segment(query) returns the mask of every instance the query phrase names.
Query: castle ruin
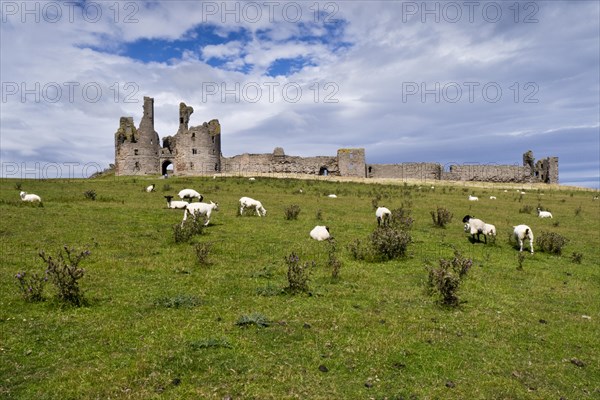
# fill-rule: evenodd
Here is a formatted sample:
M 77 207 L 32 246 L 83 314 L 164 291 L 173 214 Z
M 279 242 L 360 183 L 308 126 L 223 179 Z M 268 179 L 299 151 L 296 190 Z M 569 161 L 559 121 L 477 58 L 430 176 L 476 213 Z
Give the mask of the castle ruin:
M 175 135 L 163 137 L 161 146 L 158 133 L 154 129 L 154 98 L 144 97 L 143 116 L 137 129 L 133 122 L 133 117 L 121 117 L 118 130 L 115 134 L 115 172 L 116 176 L 131 175 L 164 175 L 168 173 L 179 176 L 211 175 L 217 173 L 243 174 L 264 173 L 288 173 L 312 175 L 326 175 L 348 177 L 496 182 L 529 183 L 558 183 L 558 157 L 549 157 L 536 161 L 531 151 L 524 153 L 522 165 L 469 164 L 452 164 L 444 166 L 438 163 L 427 162 L 390 164 L 366 164 L 365 148 L 338 149 L 336 156 L 303 157 L 286 155 L 284 150 L 278 146 L 271 154 L 243 154 L 224 158 L 221 152 L 221 128 L 218 120 L 214 119 L 197 126 L 189 126 L 190 117 L 194 110 L 182 102 L 179 108 L 179 127 Z

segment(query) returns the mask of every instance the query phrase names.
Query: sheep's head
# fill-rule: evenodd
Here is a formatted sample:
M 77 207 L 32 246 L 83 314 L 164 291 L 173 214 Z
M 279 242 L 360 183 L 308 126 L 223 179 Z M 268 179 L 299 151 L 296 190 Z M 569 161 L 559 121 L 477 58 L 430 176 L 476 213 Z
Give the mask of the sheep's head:
M 469 220 L 473 218 L 473 216 L 467 215 L 465 215 L 462 220 L 463 223 L 467 223 Z
M 173 197 L 174 196 L 164 196 L 165 200 L 166 198 L 168 202 L 172 202 L 171 201 Z

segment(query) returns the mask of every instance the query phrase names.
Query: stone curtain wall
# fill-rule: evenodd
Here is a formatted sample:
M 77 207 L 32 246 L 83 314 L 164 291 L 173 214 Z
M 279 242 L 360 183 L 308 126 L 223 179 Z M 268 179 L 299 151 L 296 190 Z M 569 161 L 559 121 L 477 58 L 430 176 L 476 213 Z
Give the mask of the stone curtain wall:
M 370 178 L 388 178 L 407 179 L 430 180 L 439 180 L 441 172 L 441 165 L 437 163 L 402 163 L 398 164 L 369 164 L 367 167 L 367 176 Z
M 496 165 L 464 164 L 462 165 L 451 165 L 448 172 L 443 172 L 441 178 L 445 180 L 470 181 L 497 182 L 505 182 L 524 183 L 532 181 L 531 171 L 529 166 L 508 165 Z
M 336 157 L 321 156 L 313 157 L 305 157 L 281 155 L 269 154 L 244 154 L 231 157 L 221 157 L 222 172 L 231 174 L 274 173 L 304 174 L 311 175 L 315 175 L 324 174 L 325 169 L 328 175 L 340 176 Z

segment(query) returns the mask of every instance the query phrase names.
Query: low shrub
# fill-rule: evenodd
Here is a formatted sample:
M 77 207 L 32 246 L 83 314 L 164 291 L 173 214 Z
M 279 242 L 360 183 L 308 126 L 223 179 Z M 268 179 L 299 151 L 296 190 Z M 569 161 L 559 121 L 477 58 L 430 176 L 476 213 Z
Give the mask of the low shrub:
M 308 283 L 310 279 L 311 268 L 315 266 L 315 261 L 301 263 L 299 257 L 293 252 L 288 256 L 284 258 L 288 268 L 287 273 L 288 286 L 284 290 L 289 293 L 308 292 L 309 290 Z
M 527 214 L 531 214 L 533 210 L 533 206 L 529 205 L 525 205 L 519 209 L 519 213 Z
M 572 262 L 577 264 L 581 264 L 583 257 L 583 253 L 573 252 L 571 256 L 571 260 Z
M 84 197 L 89 200 L 96 200 L 97 195 L 95 191 L 96 190 L 89 190 L 84 192 Z
M 177 224 L 173 225 L 173 231 L 174 239 L 175 243 L 185 243 L 189 241 L 194 235 L 199 235 L 203 233 L 203 229 L 204 227 L 202 219 L 198 218 L 188 218 L 181 224 Z
M 25 272 L 20 272 L 15 275 L 15 277 L 18 281 L 18 285 L 22 295 L 25 300 L 31 302 L 40 302 L 45 300 L 44 293 L 44 287 L 48 280 L 47 273 L 41 276 L 36 273 L 30 274 L 29 275 Z
M 456 306 L 460 303 L 457 293 L 460 287 L 462 281 L 466 276 L 473 264 L 473 260 L 468 258 L 464 258 L 459 252 L 455 250 L 453 260 L 440 259 L 438 267 L 427 266 L 428 274 L 428 287 L 431 295 L 436 294 L 440 296 L 440 302 L 445 305 Z
M 402 207 L 391 210 L 391 225 L 398 229 L 407 231 L 412 229 L 413 224 L 415 220 L 411 217 L 412 211 L 408 208 L 404 207 L 404 204 Z
M 429 211 L 432 218 L 434 225 L 441 228 L 445 228 L 447 224 L 448 224 L 452 221 L 453 215 L 451 212 L 444 207 L 437 207 L 437 211 Z
M 389 227 L 377 227 L 369 237 L 371 245 L 377 256 L 383 260 L 390 260 L 405 256 L 408 246 L 412 240 L 411 236 L 407 232 Z
M 555 232 L 543 232 L 535 238 L 535 242 L 536 246 L 540 249 L 540 251 L 558 255 L 561 255 L 563 247 L 568 243 L 568 239 L 561 235 Z
M 180 294 L 170 297 L 163 297 L 159 298 L 154 301 L 154 306 L 158 307 L 171 308 L 192 308 L 197 306 L 202 303 L 201 299 L 197 296 L 185 294 Z
M 84 294 L 79 286 L 79 280 L 85 275 L 85 270 L 79 267 L 79 263 L 91 254 L 88 250 L 82 251 L 76 254 L 75 250 L 65 246 L 54 259 L 43 251 L 38 254 L 46 264 L 46 272 L 48 279 L 57 289 L 57 297 L 61 302 L 70 304 L 78 307 L 85 304 Z
M 299 205 L 294 204 L 285 208 L 284 212 L 284 216 L 286 220 L 297 220 L 299 214 L 301 210 Z
M 328 241 L 328 259 L 327 264 L 331 269 L 331 274 L 332 278 L 336 279 L 339 277 L 339 273 L 342 266 L 341 261 L 337 258 L 336 253 L 337 246 L 335 241 L 336 240 L 332 239 Z
M 201 243 L 197 243 L 194 248 L 195 250 L 196 257 L 198 261 L 199 265 L 204 266 L 209 265 L 210 263 L 208 259 L 209 254 L 211 249 L 212 249 L 212 243 L 210 242 L 205 242 Z
M 241 316 L 235 324 L 242 327 L 246 327 L 254 325 L 260 327 L 267 327 L 271 325 L 271 321 L 269 321 L 267 317 L 259 313 L 251 313 L 253 314 Z

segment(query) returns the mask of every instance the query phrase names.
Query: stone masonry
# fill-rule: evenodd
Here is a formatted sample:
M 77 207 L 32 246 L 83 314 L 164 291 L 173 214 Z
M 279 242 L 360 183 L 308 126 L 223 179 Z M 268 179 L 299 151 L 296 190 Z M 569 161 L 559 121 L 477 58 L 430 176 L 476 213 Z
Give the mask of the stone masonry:
M 272 153 L 260 154 L 245 153 L 231 157 L 223 157 L 221 151 L 221 128 L 218 120 L 214 119 L 197 126 L 190 127 L 189 123 L 193 108 L 182 102 L 179 108 L 179 128 L 174 135 L 163 137 L 161 147 L 158 134 L 154 129 L 154 98 L 144 97 L 143 115 L 137 130 L 133 122 L 133 117 L 121 117 L 118 130 L 115 134 L 115 175 L 166 175 L 169 165 L 173 167 L 172 175 L 184 176 L 211 175 L 217 173 L 247 174 L 260 173 L 288 173 L 312 175 L 375 178 L 502 182 L 527 183 L 539 182 L 546 183 L 558 183 L 558 157 L 549 157 L 536 161 L 531 150 L 524 153 L 522 165 L 470 164 L 455 164 L 444 166 L 438 163 L 424 162 L 412 162 L 393 164 L 366 164 L 365 148 L 338 149 L 336 156 L 303 157 L 286 155 L 284 149 L 276 147 Z

